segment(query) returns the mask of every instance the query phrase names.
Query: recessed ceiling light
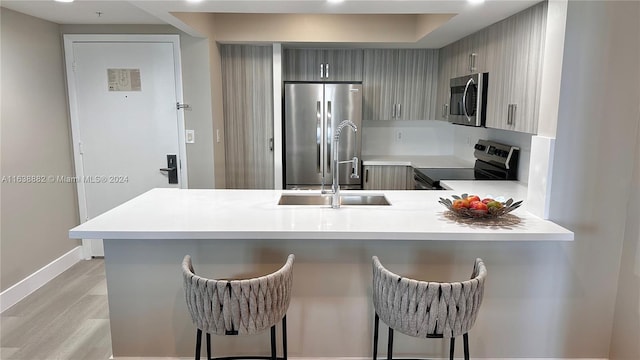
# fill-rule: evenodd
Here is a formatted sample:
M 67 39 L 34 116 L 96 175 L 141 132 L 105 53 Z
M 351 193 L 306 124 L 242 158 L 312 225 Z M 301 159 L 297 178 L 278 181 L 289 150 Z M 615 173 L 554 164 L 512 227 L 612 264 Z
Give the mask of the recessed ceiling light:
M 345 0 L 327 0 L 328 2 L 333 3 L 340 3 L 344 1 Z
M 194 3 L 202 2 L 204 0 L 187 0 L 187 2 Z
M 486 1 L 484 0 L 467 0 L 469 3 L 474 4 L 478 4 L 483 3 Z
M 56 2 L 60 2 L 69 3 L 75 1 L 73 0 L 55 0 Z

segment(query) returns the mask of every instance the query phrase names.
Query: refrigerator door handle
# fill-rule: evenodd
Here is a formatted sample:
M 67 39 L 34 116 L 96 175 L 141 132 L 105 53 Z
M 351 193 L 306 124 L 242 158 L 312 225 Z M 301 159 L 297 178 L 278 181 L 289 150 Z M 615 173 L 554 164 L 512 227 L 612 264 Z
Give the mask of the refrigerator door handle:
M 321 173 L 321 143 L 323 135 L 322 130 L 322 124 L 321 105 L 321 101 L 317 101 L 317 114 L 316 112 L 317 120 L 316 136 L 317 154 L 317 168 L 316 166 L 317 173 Z
M 333 170 L 331 169 L 332 145 L 331 139 L 332 135 L 332 105 L 331 101 L 327 101 L 327 113 L 325 127 L 327 133 L 326 140 L 326 156 L 327 160 L 326 162 L 327 172 L 329 173 Z

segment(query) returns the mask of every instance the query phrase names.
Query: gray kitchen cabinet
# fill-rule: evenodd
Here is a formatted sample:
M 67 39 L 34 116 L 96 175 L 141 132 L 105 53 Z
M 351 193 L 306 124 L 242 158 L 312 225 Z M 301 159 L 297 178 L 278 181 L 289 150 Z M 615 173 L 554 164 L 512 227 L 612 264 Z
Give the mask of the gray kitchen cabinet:
M 487 107 L 487 127 L 535 134 L 537 131 L 540 94 L 539 87 L 541 82 L 543 53 L 547 7 L 547 2 L 543 2 L 528 9 L 491 26 L 487 30 L 488 44 L 487 48 L 488 56 L 487 60 L 490 66 Z
M 285 49 L 283 52 L 283 77 L 285 81 L 362 81 L 363 63 L 363 50 L 359 49 Z
M 223 93 L 223 108 L 225 132 L 225 178 L 227 188 L 256 189 L 273 189 L 274 173 L 273 143 L 272 46 L 220 45 Z
M 438 73 L 438 83 L 436 100 L 436 119 L 441 120 L 448 120 L 450 95 L 449 91 L 450 85 L 450 79 L 475 73 L 488 72 L 490 67 L 488 60 L 488 31 L 481 30 L 445 47 L 441 48 L 439 52 Z
M 368 120 L 429 120 L 435 118 L 438 68 L 438 51 L 430 49 L 366 49 L 364 53 L 363 86 L 363 119 Z
M 365 165 L 363 168 L 363 190 L 413 190 L 413 169 L 408 166 L 384 165 Z

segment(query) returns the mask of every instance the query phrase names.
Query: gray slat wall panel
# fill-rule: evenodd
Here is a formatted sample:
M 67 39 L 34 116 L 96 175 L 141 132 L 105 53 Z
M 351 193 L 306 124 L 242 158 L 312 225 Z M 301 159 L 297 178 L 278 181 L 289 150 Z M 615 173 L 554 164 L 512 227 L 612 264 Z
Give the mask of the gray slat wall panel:
M 273 135 L 272 46 L 233 45 L 220 45 L 223 89 L 223 106 L 225 133 L 225 159 L 227 188 L 260 189 L 273 189 L 274 153 L 269 150 L 269 142 Z

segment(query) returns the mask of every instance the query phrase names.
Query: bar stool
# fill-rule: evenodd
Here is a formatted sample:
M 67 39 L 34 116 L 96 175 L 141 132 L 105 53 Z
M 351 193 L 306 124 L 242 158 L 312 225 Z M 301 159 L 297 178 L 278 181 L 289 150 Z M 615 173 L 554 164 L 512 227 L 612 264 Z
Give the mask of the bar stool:
M 202 332 L 206 332 L 207 359 L 262 359 L 287 360 L 286 312 L 290 303 L 293 274 L 294 255 L 290 254 L 282 268 L 273 273 L 256 278 L 237 280 L 217 280 L 205 278 L 195 275 L 190 255 L 185 256 L 182 265 L 186 303 L 193 322 L 197 329 L 195 359 L 200 359 L 200 353 Z M 271 356 L 227 357 L 211 358 L 211 341 L 210 334 L 221 335 L 248 335 L 262 332 L 268 328 L 271 328 Z M 283 357 L 276 357 L 276 323 L 282 322 Z
M 468 332 L 474 324 L 483 298 L 484 283 L 487 273 L 484 263 L 480 258 L 476 259 L 470 280 L 450 283 L 419 281 L 399 276 L 384 268 L 377 257 L 373 255 L 373 302 L 375 311 L 373 349 L 373 359 L 377 360 L 377 350 L 379 318 L 389 327 L 387 359 L 392 360 L 394 329 L 410 336 L 422 338 L 450 338 L 450 360 L 454 359 L 455 337 L 463 335 L 465 360 L 469 360 Z

